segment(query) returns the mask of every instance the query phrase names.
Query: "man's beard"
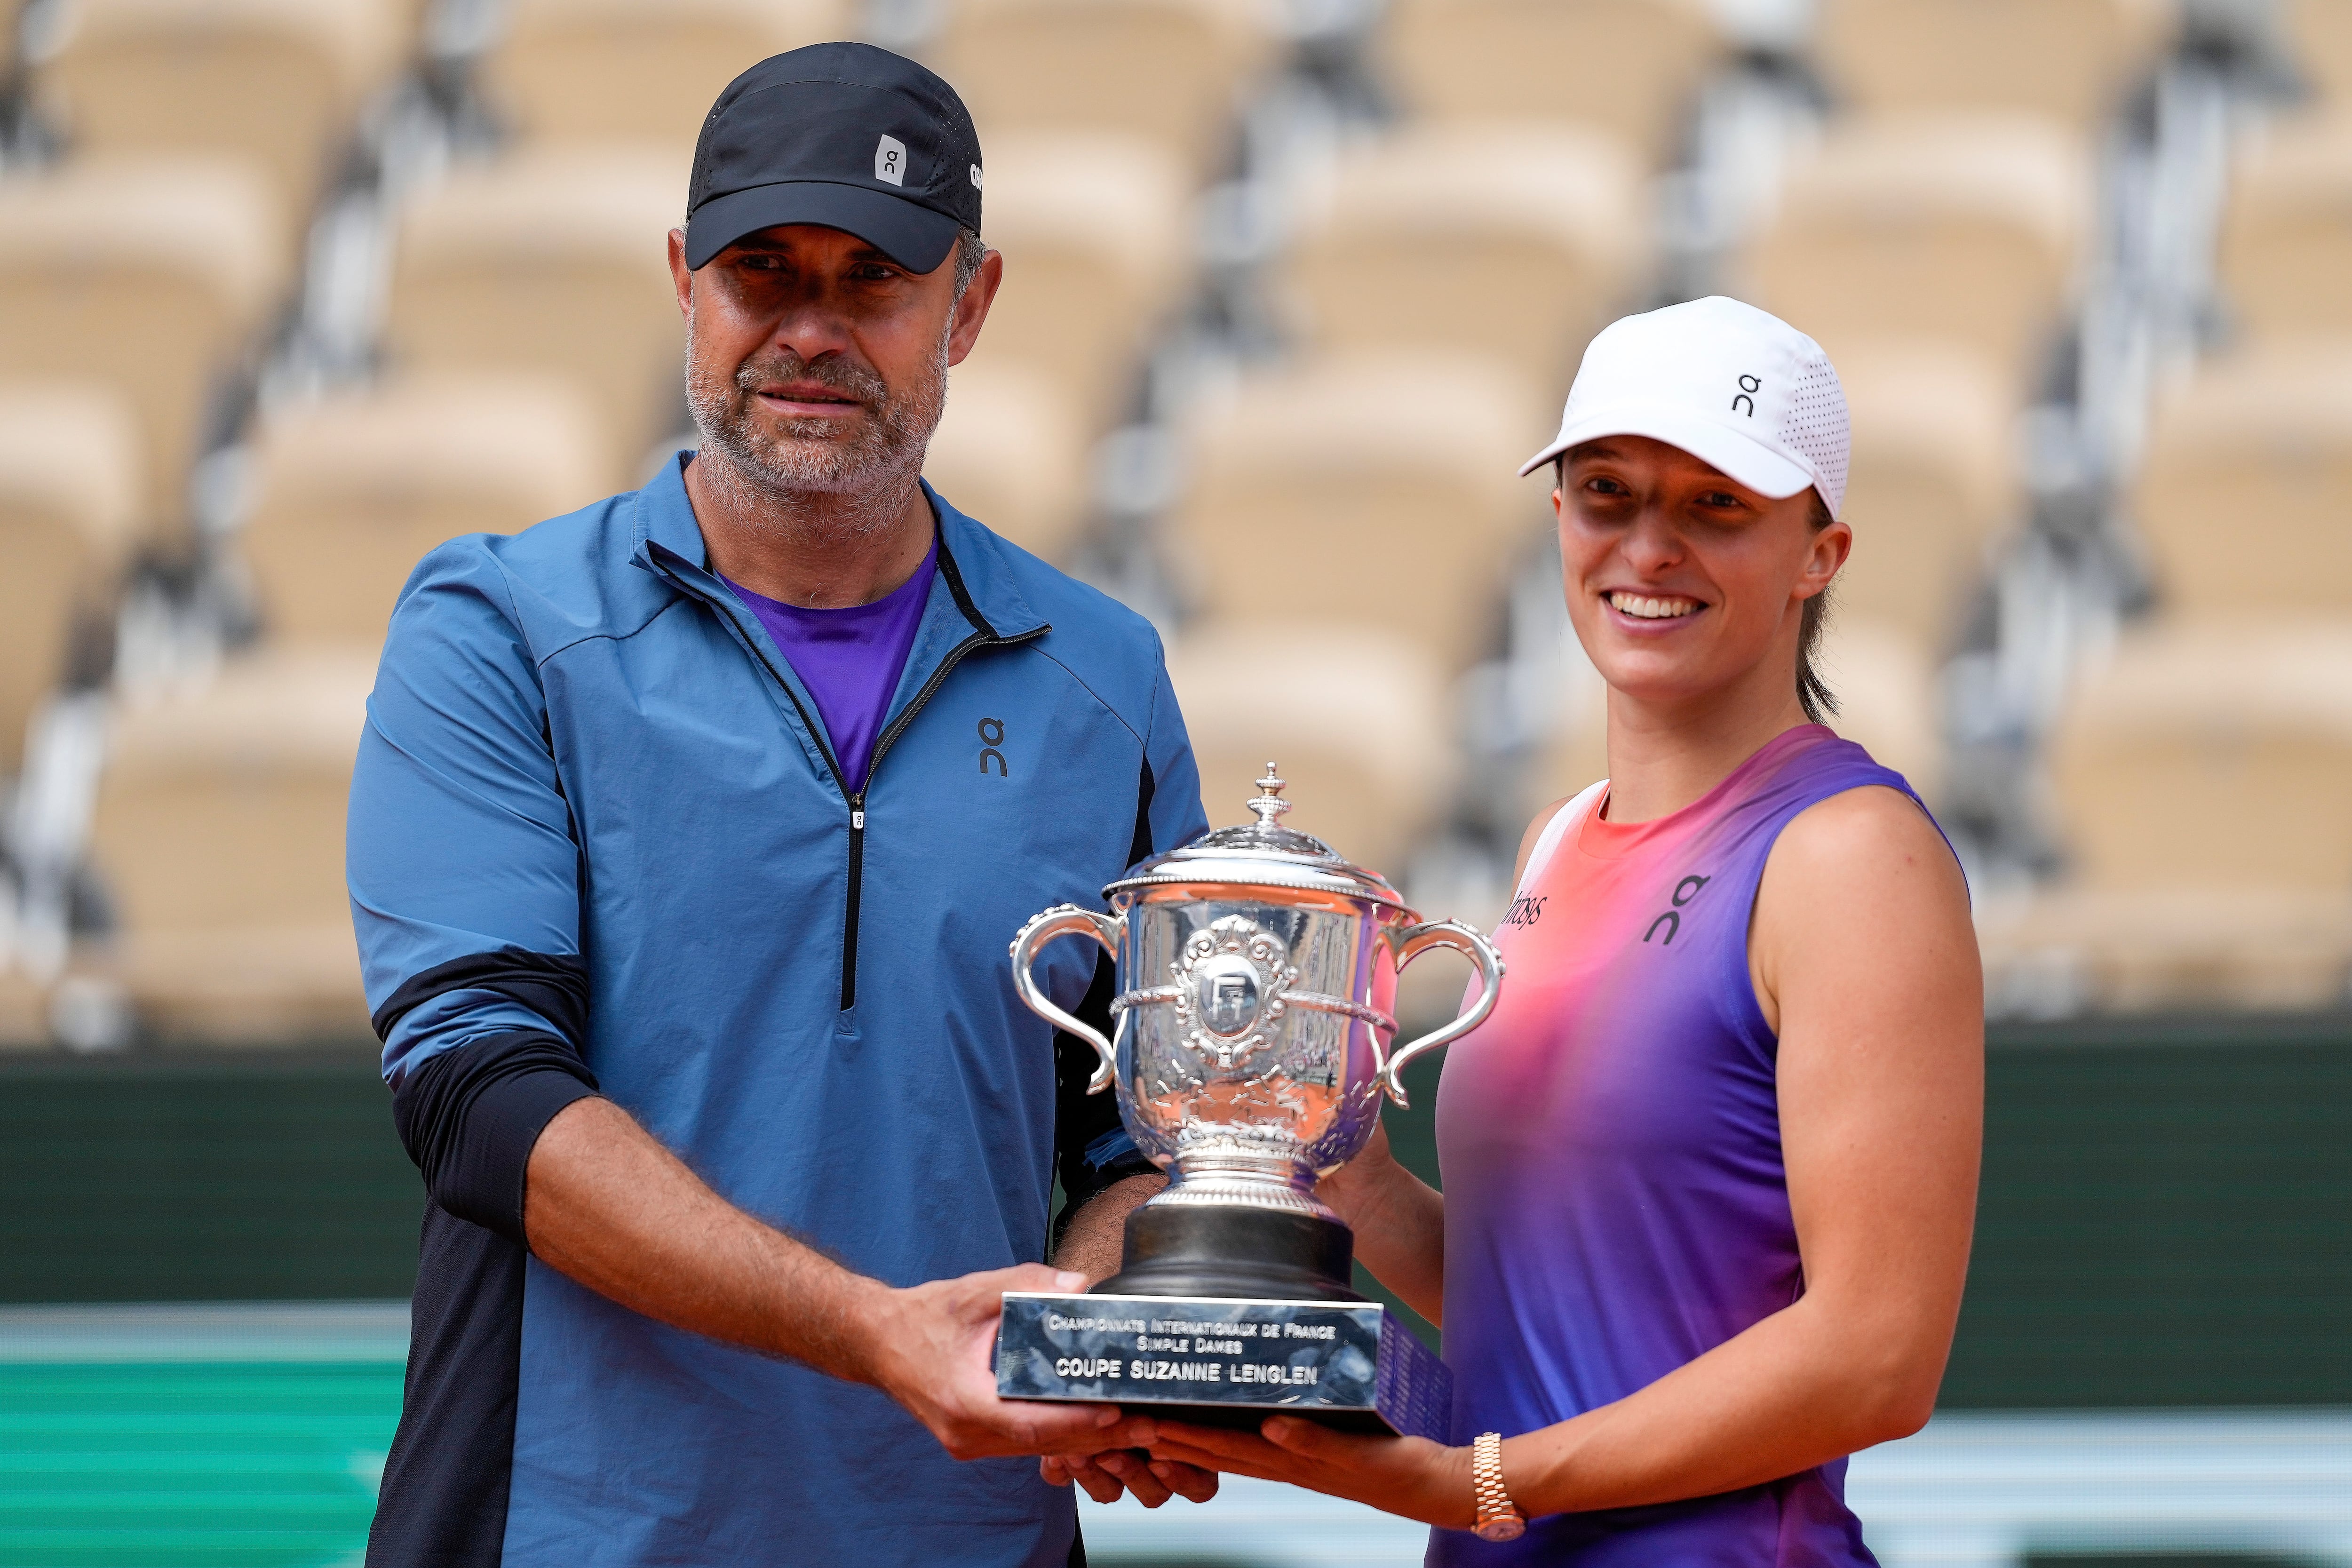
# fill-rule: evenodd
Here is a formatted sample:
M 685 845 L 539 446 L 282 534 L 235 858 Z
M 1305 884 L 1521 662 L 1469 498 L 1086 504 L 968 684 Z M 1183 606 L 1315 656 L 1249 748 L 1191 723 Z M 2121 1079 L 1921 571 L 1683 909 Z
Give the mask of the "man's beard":
M 731 379 L 689 362 L 687 381 L 688 405 L 704 446 L 722 451 L 750 485 L 780 501 L 813 492 L 855 497 L 878 491 L 903 473 L 917 470 L 944 408 L 949 367 L 947 333 L 943 334 L 923 374 L 896 393 L 872 370 L 831 356 L 812 363 L 789 350 L 764 353 L 739 365 Z M 789 381 L 814 381 L 866 409 L 863 421 L 814 417 L 755 422 L 752 412 L 758 387 Z

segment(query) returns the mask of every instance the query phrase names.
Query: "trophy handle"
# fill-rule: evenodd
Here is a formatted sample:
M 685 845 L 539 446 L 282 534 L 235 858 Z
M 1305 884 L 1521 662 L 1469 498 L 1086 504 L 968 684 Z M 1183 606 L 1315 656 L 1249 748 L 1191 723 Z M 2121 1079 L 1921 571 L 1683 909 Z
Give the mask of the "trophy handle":
M 1399 972 L 1421 954 L 1436 948 L 1453 949 L 1469 957 L 1483 979 L 1482 994 L 1472 1007 L 1452 1022 L 1391 1052 L 1380 1077 L 1390 1097 L 1401 1109 L 1409 1103 L 1402 1080 L 1402 1068 L 1415 1057 L 1448 1044 L 1479 1026 L 1490 1015 L 1497 1000 L 1506 965 L 1494 945 L 1475 929 L 1452 920 L 1424 923 L 1390 933 Z
M 1116 1059 L 1113 1044 L 1096 1029 L 1060 1008 L 1038 986 L 1031 972 L 1035 956 L 1046 942 L 1067 934 L 1089 935 L 1116 957 L 1124 929 L 1123 919 L 1065 904 L 1048 910 L 1029 920 L 1010 945 L 1015 989 L 1024 1004 L 1055 1026 L 1085 1041 L 1096 1049 L 1101 1061 L 1088 1082 L 1088 1093 L 1099 1092 L 1113 1081 Z

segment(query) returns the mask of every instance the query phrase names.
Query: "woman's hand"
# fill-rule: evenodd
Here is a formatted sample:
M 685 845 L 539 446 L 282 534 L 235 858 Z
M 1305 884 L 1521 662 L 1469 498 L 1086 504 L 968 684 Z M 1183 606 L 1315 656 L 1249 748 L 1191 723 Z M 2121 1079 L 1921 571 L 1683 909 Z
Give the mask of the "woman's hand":
M 1445 1447 L 1421 1437 L 1388 1437 L 1341 1434 L 1298 1417 L 1273 1416 L 1264 1421 L 1258 1434 L 1159 1420 L 1148 1447 L 1155 1459 L 1292 1484 L 1444 1528 L 1468 1529 L 1476 1521 L 1469 1448 Z
M 1138 1449 L 1115 1449 L 1091 1455 L 1047 1456 L 1041 1459 L 1041 1476 L 1052 1486 L 1077 1485 L 1097 1503 L 1115 1503 L 1125 1489 L 1147 1509 L 1157 1509 L 1175 1494 L 1197 1504 L 1210 1500 L 1218 1491 L 1219 1477 L 1213 1470 L 1179 1462 L 1152 1459 Z

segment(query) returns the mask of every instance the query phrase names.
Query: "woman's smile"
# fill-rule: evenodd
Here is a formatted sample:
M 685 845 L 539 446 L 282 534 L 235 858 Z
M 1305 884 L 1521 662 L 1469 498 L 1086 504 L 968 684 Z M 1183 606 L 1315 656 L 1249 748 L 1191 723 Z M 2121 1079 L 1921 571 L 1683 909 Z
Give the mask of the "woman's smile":
M 1680 595 L 1646 595 L 1625 589 L 1603 590 L 1600 596 L 1621 622 L 1631 622 L 1645 630 L 1685 625 L 1708 607 L 1705 601 Z

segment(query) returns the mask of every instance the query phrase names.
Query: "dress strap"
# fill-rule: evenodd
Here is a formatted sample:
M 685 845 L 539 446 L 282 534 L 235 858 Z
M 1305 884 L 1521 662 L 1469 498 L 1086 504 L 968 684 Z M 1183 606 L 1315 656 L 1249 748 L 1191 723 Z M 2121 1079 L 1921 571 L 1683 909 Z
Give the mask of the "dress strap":
M 1524 895 L 1539 882 L 1542 874 L 1558 847 L 1605 795 L 1609 781 L 1603 778 L 1583 790 L 1556 812 L 1538 838 L 1514 894 Z

